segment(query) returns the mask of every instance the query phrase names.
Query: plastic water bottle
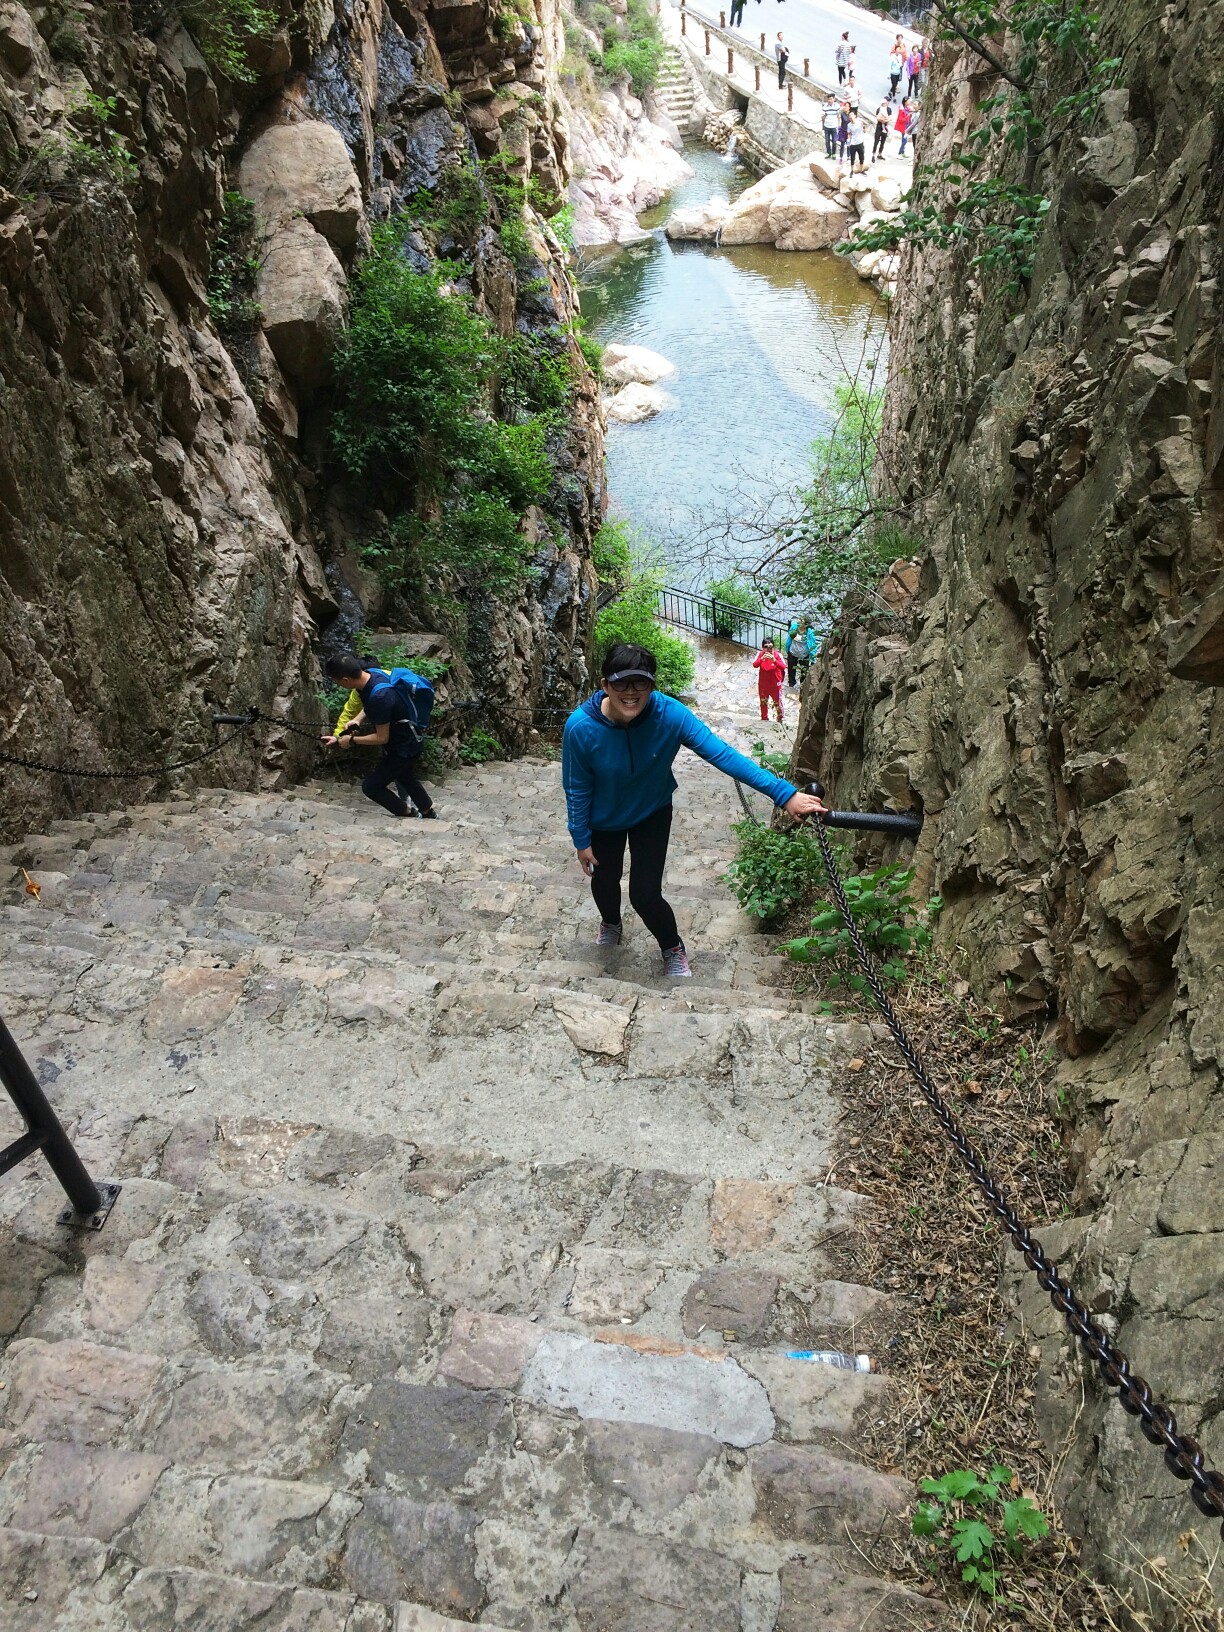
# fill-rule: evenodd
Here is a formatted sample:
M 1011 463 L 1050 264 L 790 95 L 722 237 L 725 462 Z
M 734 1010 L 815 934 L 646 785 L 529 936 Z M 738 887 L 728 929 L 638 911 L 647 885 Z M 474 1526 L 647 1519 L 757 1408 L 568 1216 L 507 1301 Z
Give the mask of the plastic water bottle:
M 822 1364 L 837 1368 L 859 1372 L 872 1372 L 875 1368 L 875 1361 L 866 1353 L 850 1354 L 839 1351 L 813 1350 L 786 1351 L 786 1358 L 795 1360 Z

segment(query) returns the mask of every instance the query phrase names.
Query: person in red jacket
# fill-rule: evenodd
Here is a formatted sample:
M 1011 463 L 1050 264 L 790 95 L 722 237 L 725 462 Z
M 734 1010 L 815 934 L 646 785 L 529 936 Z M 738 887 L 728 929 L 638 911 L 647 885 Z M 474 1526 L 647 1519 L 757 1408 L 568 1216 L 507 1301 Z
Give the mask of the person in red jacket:
M 786 660 L 776 648 L 772 639 L 766 638 L 752 664 L 758 671 L 758 688 L 762 721 L 768 720 L 768 703 L 772 700 L 776 718 L 780 723 L 783 719 L 782 700 L 782 686 L 786 671 Z

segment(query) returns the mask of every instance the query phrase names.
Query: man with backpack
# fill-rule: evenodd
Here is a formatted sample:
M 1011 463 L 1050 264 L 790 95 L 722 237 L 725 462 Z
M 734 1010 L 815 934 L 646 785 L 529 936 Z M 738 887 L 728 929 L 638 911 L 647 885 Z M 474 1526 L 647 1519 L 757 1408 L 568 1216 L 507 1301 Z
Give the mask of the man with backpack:
M 328 658 L 323 666 L 328 677 L 358 693 L 363 711 L 344 733 L 323 737 L 326 746 L 382 746 L 384 755 L 362 781 L 362 792 L 393 815 L 403 818 L 415 813 L 424 818 L 436 818 L 432 800 L 416 774 L 415 763 L 422 752 L 426 728 L 433 703 L 433 688 L 430 682 L 406 668 L 397 667 L 390 671 L 366 667 L 362 659 L 350 651 Z M 353 727 L 361 720 L 373 727 L 371 734 L 355 735 Z M 392 792 L 393 783 L 399 794 Z

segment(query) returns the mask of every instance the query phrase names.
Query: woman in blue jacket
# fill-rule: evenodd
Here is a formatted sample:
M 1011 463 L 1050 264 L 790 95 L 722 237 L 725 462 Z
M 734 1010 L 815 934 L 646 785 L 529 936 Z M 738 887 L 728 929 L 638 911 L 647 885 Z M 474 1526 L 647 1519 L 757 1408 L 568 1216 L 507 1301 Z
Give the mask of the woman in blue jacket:
M 562 767 L 569 831 L 601 917 L 595 944 L 611 948 L 622 941 L 621 884 L 626 843 L 631 857 L 629 902 L 659 943 L 666 976 L 687 977 L 691 972 L 673 911 L 661 891 L 672 817 L 673 762 L 681 747 L 687 747 L 718 769 L 766 794 L 792 817 L 801 818 L 825 809 L 822 803 L 738 753 L 675 699 L 655 691 L 656 658 L 641 646 L 618 644 L 608 652 L 601 669 L 604 687 L 571 713 L 564 729 Z

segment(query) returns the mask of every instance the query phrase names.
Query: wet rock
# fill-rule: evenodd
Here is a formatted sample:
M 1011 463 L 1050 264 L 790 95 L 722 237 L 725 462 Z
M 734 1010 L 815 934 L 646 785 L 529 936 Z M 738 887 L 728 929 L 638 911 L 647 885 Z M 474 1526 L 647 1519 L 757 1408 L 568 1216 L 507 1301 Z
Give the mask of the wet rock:
M 610 344 L 604 348 L 603 357 L 604 378 L 612 385 L 620 387 L 633 383 L 653 385 L 675 373 L 675 365 L 656 352 L 643 346 L 620 344 Z
M 296 216 L 304 217 L 335 249 L 348 250 L 356 243 L 362 212 L 362 197 L 357 175 L 340 132 L 321 120 L 272 125 L 255 139 L 242 155 L 238 175 L 239 189 L 253 201 L 265 230 L 270 236 Z
M 718 235 L 729 208 L 728 201 L 719 199 L 712 199 L 704 205 L 682 207 L 671 212 L 665 225 L 665 232 L 668 239 L 686 241 L 714 241 Z
M 301 402 L 311 402 L 330 378 L 330 358 L 345 323 L 347 278 L 327 240 L 304 220 L 295 220 L 274 232 L 267 243 L 257 282 L 256 296 L 261 307 L 261 325 L 278 363 Z
M 625 424 L 641 423 L 653 417 L 668 406 L 668 400 L 663 393 L 649 386 L 634 383 L 626 386 L 607 402 L 606 411 L 609 420 Z

